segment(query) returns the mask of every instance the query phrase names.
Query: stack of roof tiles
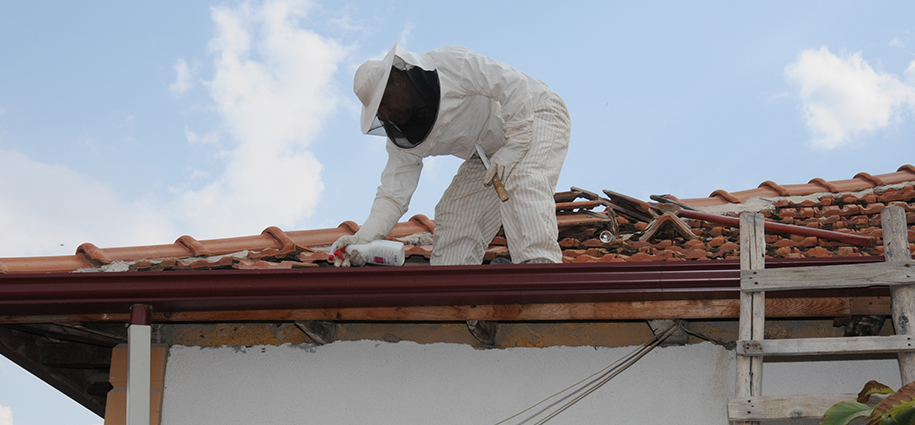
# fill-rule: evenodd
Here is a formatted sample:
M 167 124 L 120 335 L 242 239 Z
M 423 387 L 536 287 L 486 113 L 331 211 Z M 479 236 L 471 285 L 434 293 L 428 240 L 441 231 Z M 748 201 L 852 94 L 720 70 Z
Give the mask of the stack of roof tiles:
M 886 206 L 897 205 L 905 209 L 910 245 L 915 238 L 915 166 L 903 165 L 896 172 L 874 176 L 863 172 L 848 180 L 828 181 L 816 178 L 806 184 L 782 185 L 767 181 L 755 189 L 733 193 L 717 190 L 707 198 L 680 199 L 667 195 L 669 199 L 683 206 L 714 213 L 735 216 L 744 211 L 759 211 L 771 222 L 874 237 L 875 246 L 863 247 L 806 236 L 770 233 L 766 236 L 767 256 L 771 258 L 878 256 L 883 254 L 880 214 Z M 135 271 L 329 267 L 328 246 L 341 235 L 355 233 L 359 225 L 348 221 L 333 229 L 287 231 L 272 226 L 259 235 L 199 241 L 189 236 L 181 236 L 174 244 L 102 249 L 88 243 L 81 245 L 73 256 L 0 258 L 0 273 L 39 273 L 89 271 Z M 647 230 L 660 215 L 655 204 L 637 201 L 639 212 L 624 207 L 614 192 L 606 191 L 608 198 L 575 188 L 556 194 L 560 241 L 564 262 L 695 261 L 739 258 L 738 228 L 696 219 L 681 219 L 679 228 L 668 226 L 648 234 Z M 409 264 L 428 264 L 435 223 L 421 214 L 396 225 L 389 238 L 405 241 Z M 492 241 L 484 259 L 490 261 L 498 256 L 511 257 L 501 234 Z

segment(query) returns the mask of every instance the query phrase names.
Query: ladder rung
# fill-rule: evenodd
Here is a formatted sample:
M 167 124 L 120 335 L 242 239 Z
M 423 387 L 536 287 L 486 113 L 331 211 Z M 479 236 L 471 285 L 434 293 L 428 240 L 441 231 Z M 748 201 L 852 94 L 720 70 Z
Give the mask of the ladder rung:
M 808 338 L 769 340 L 738 340 L 736 350 L 739 355 L 750 356 L 785 356 L 808 355 L 847 354 L 867 354 L 908 352 L 915 351 L 915 342 L 911 336 L 903 335 L 894 335 L 890 336 L 852 337 L 828 338 Z
M 741 270 L 741 290 L 750 292 L 763 291 L 820 289 L 845 288 L 855 288 L 875 286 L 890 286 L 908 284 L 915 284 L 915 262 L 891 262 L 845 265 L 800 267 L 794 268 Z
M 784 419 L 821 418 L 830 407 L 839 402 L 846 401 L 855 401 L 857 394 L 829 394 L 825 395 L 783 396 L 773 396 L 734 398 L 728 398 L 728 412 L 729 420 L 733 422 L 740 421 L 756 421 L 770 419 Z

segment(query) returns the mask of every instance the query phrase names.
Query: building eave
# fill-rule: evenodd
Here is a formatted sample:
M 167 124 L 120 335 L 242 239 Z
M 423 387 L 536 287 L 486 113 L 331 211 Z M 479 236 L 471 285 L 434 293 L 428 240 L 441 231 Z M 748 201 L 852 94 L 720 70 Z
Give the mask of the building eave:
M 0 275 L 0 323 L 15 322 L 14 317 L 31 315 L 122 314 L 135 304 L 149 304 L 157 314 L 202 311 L 237 311 L 264 310 L 520 304 L 637 301 L 737 299 L 739 291 L 739 262 L 730 260 L 690 262 L 607 263 L 417 267 L 324 268 L 314 269 L 175 271 L 131 273 L 63 273 Z M 830 257 L 819 259 L 781 259 L 768 261 L 768 267 L 845 264 L 882 261 L 882 257 Z

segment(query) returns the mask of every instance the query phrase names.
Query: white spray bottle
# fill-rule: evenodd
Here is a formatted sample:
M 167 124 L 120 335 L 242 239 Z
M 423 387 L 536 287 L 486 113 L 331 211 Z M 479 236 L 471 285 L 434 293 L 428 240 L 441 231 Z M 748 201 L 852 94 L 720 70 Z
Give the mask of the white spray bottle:
M 366 264 L 402 266 L 405 260 L 404 244 L 398 241 L 382 240 L 377 240 L 364 244 L 351 244 L 342 249 L 336 250 L 329 258 L 332 262 L 335 255 L 343 259 L 343 252 L 350 254 L 356 251 Z

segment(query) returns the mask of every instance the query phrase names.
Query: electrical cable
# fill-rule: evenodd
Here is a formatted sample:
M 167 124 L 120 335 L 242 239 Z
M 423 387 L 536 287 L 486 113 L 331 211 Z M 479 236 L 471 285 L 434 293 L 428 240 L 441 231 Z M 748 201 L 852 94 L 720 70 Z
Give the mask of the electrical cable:
M 548 421 L 598 389 L 641 359 L 683 325 L 678 321 L 656 336 L 622 358 L 596 372 L 517 413 L 494 424 L 499 425 L 504 423 L 523 414 L 555 397 L 560 395 L 581 384 L 586 383 L 581 387 L 571 392 L 561 399 L 533 415 L 536 416 L 558 403 L 567 399 L 577 394 L 582 393 L 550 413 L 533 425 L 541 425 Z M 598 376 L 595 380 L 590 380 L 596 376 Z M 531 420 L 533 416 L 525 420 Z
M 600 370 L 565 388 L 555 393 L 519 412 L 494 424 L 495 425 L 500 425 L 536 407 L 553 398 L 558 396 L 575 387 L 592 378 L 593 377 L 603 373 L 607 370 L 622 362 L 637 353 L 643 346 L 630 353 Z M 564 400 L 573 394 L 581 391 L 584 387 L 575 391 L 561 400 Z

